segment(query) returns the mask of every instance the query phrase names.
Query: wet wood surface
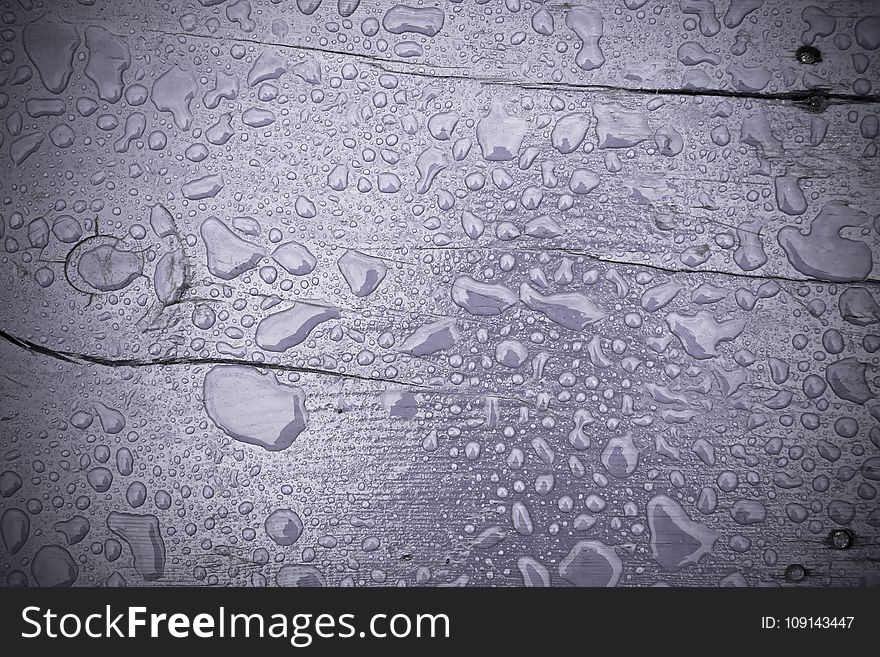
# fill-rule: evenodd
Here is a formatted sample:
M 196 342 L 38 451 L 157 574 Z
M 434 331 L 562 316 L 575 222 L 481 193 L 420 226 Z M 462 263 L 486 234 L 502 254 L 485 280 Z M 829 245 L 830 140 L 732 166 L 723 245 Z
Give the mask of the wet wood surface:
M 1 239 L 2 333 L 3 580 L 9 584 L 288 585 L 312 578 L 331 585 L 794 585 L 856 585 L 877 582 L 878 360 L 878 84 L 880 13 L 871 2 L 652 1 L 426 3 L 416 10 L 391 2 L 97 2 L 3 3 Z M 300 518 L 280 531 L 268 520 L 279 509 Z M 122 448 L 133 454 L 131 470 L 118 466 Z

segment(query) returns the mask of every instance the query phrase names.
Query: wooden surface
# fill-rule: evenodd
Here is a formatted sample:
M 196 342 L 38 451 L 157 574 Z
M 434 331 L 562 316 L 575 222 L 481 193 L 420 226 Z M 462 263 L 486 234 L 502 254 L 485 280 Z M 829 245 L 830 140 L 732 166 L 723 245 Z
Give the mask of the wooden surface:
M 788 565 L 806 566 L 805 585 L 854 585 L 877 582 L 878 341 L 878 23 L 872 2 L 835 2 L 823 18 L 805 2 L 440 2 L 444 23 L 437 35 L 396 34 L 380 24 L 396 2 L 362 2 L 347 20 L 329 0 L 308 16 L 290 2 L 47 4 L 79 37 L 70 80 L 59 94 L 47 89 L 32 51 L 60 39 L 35 28 L 55 20 L 27 3 L 2 2 L 12 61 L 3 68 L 2 214 L 2 468 L 23 481 L 0 505 L 28 512 L 31 536 L 18 553 L 2 552 L 4 581 L 38 583 L 32 563 L 42 546 L 60 544 L 79 567 L 75 585 L 151 584 L 126 544 L 118 561 L 105 558 L 110 511 L 156 516 L 166 556 L 161 585 L 275 583 L 281 565 L 309 562 L 329 584 L 523 585 L 523 557 L 540 561 L 555 586 L 584 582 L 563 564 L 583 541 L 600 541 L 621 561 L 620 585 L 785 585 Z M 206 412 L 205 375 L 213 369 L 244 364 L 303 391 L 309 422 L 288 448 L 272 451 L 238 439 Z M 320 308 L 331 317 L 290 350 L 272 349 L 256 329 L 267 316 L 292 307 Z M 208 257 L 210 216 L 261 253 L 238 275 Z M 375 258 L 387 271 L 376 290 L 359 297 L 337 262 L 350 249 Z M 512 298 L 487 315 L 455 299 L 464 277 L 505 288 Z M 120 447 L 134 453 L 134 470 L 98 493 L 86 477 L 100 463 L 99 446 L 109 447 L 109 470 Z M 294 545 L 277 545 L 265 532 L 266 517 L 279 507 L 295 510 L 305 527 Z M 289 275 L 270 254 L 289 239 L 305 244 L 316 260 L 308 275 Z M 602 65 L 582 64 L 577 17 L 602 18 Z M 117 101 L 103 100 L 87 69 L 92 56 L 104 76 L 130 54 Z M 670 497 L 686 535 L 653 530 L 647 508 L 662 494 Z M 447 319 L 456 339 L 431 354 L 412 349 L 418 329 Z M 605 447 L 632 434 L 639 463 L 623 477 Z M 125 46 L 104 61 L 87 46 L 95 25 L 117 36 Z M 90 522 L 87 537 L 72 546 L 54 527 L 78 514 Z M 697 563 L 674 566 L 695 535 L 715 537 Z M 170 113 L 155 88 L 174 78 L 165 97 L 189 100 L 191 115 Z M 274 410 L 257 394 L 234 409 L 263 419 Z M 34 116 L 32 99 L 55 98 L 65 106 L 58 116 Z M 108 434 L 95 404 L 119 411 L 125 429 Z M 591 446 L 577 450 L 569 436 L 585 411 L 596 420 L 582 429 Z M 744 525 L 737 509 L 757 499 L 767 517 Z M 101 245 L 136 264 L 88 263 Z M 849 550 L 833 550 L 828 534 L 844 528 L 855 538 Z M 129 267 L 132 279 L 116 291 L 95 287 Z M 822 61 L 805 65 L 794 54 L 803 44 L 818 48 Z M 217 80 L 236 83 L 234 97 L 209 100 Z M 210 176 L 223 187 L 202 199 L 192 183 Z M 136 480 L 148 494 L 136 509 L 125 496 Z M 23 136 L 42 135 L 38 149 L 21 161 Z M 157 207 L 170 213 L 168 234 L 155 231 Z M 836 385 L 829 363 L 856 363 Z M 231 136 L 222 144 L 209 129 L 229 120 Z M 706 488 L 718 495 L 717 509 L 699 510 Z M 534 530 L 525 532 L 515 502 L 528 508 Z M 590 322 L 570 309 L 584 302 L 597 313 Z M 72 128 L 73 145 L 60 144 L 59 123 Z M 734 18 L 738 5 L 760 5 L 739 23 Z M 78 410 L 96 419 L 84 429 L 71 420 Z M 69 224 L 74 216 L 82 235 L 64 240 Z M 97 101 L 94 113 L 84 115 L 82 97 Z M 56 231 L 40 242 L 41 218 Z M 431 162 L 441 166 L 428 185 L 424 173 Z M 159 490 L 171 495 L 168 509 L 156 503 Z M 695 45 L 710 54 L 691 66 Z M 701 21 L 689 5 L 711 8 Z M 538 491 L 552 473 L 553 491 Z

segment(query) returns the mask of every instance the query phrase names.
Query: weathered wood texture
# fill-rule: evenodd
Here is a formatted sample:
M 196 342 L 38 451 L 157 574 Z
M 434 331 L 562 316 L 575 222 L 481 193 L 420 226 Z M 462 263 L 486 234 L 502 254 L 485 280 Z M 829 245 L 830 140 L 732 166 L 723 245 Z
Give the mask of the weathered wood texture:
M 6 583 L 287 585 L 304 576 L 338 584 L 600 585 L 785 585 L 788 565 L 807 567 L 806 585 L 855 585 L 878 582 L 878 305 L 878 13 L 872 3 L 655 1 L 426 3 L 418 12 L 389 2 L 96 2 L 2 3 L 0 232 L 2 445 L 3 579 Z M 834 550 L 831 534 L 854 545 Z

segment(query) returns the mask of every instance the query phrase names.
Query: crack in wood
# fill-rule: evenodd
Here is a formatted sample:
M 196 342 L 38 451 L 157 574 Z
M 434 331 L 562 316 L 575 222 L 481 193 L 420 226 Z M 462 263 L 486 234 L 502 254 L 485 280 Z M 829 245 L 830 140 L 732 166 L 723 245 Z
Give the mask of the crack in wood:
M 31 341 L 0 330 L 0 338 L 12 344 L 28 351 L 68 363 L 79 365 L 95 365 L 112 368 L 121 367 L 141 368 L 189 365 L 243 365 L 276 371 L 324 375 L 344 379 L 393 384 L 421 389 L 431 389 L 424 385 L 392 378 L 364 376 L 324 369 L 242 359 L 213 357 L 205 358 L 196 358 L 178 357 L 143 359 L 132 358 L 114 359 L 92 354 L 59 350 L 39 345 Z
M 662 96 L 682 96 L 744 99 L 793 103 L 812 113 L 821 113 L 832 103 L 865 104 L 880 103 L 880 94 L 859 95 L 833 92 L 828 89 L 817 87 L 812 89 L 783 92 L 754 92 L 720 89 L 708 89 L 623 87 L 605 84 L 579 84 L 512 80 L 508 79 L 467 74 L 442 74 L 416 70 L 397 70 L 387 66 L 392 64 L 451 70 L 462 70 L 466 68 L 427 63 L 422 61 L 417 63 L 325 48 L 238 37 L 220 37 L 213 35 L 171 31 L 151 28 L 147 31 L 171 37 L 195 38 L 255 45 L 338 56 L 363 61 L 389 73 L 441 80 L 459 80 L 494 86 L 514 87 L 525 90 L 543 90 Z
M 534 403 L 522 398 L 491 391 L 446 390 L 415 382 L 385 377 L 364 376 L 324 369 L 242 359 L 213 357 L 201 358 L 187 358 L 181 357 L 146 359 L 114 359 L 92 354 L 59 350 L 39 345 L 31 341 L 8 333 L 0 329 L 0 338 L 11 344 L 28 351 L 74 365 L 94 365 L 111 368 L 139 368 L 211 365 L 241 365 L 274 371 L 307 374 L 324 375 L 341 379 L 378 383 L 385 383 L 414 390 L 421 394 L 448 394 L 453 393 L 458 396 L 469 396 L 490 397 L 525 404 Z
M 619 266 L 641 267 L 674 275 L 681 274 L 705 274 L 764 281 L 776 281 L 803 284 L 813 284 L 822 285 L 837 284 L 875 286 L 880 285 L 880 279 L 869 278 L 845 282 L 825 280 L 813 278 L 799 278 L 770 274 L 758 274 L 709 269 L 673 268 L 655 264 L 603 257 L 587 251 L 565 247 L 546 246 L 542 248 L 518 246 L 479 246 L 465 245 L 429 246 L 416 245 L 410 248 L 431 251 L 457 250 L 470 251 L 512 251 L 538 253 L 544 253 L 551 252 L 582 257 L 598 262 Z

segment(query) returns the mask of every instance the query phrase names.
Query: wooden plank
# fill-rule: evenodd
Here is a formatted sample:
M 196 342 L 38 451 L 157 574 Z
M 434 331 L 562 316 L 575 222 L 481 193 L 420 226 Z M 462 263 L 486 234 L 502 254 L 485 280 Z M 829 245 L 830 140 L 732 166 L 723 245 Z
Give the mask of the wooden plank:
M 518 84 L 593 86 L 642 90 L 666 89 L 777 95 L 815 90 L 864 97 L 876 97 L 878 75 L 876 6 L 869 0 L 843 0 L 830 6 L 774 0 L 648 2 L 644 0 L 582 2 L 443 2 L 412 18 L 391 9 L 403 3 L 387 0 L 359 4 L 353 13 L 344 17 L 336 2 L 303 3 L 318 7 L 306 13 L 295 3 L 280 5 L 270 2 L 213 2 L 182 7 L 139 0 L 124 5 L 95 3 L 71 5 L 60 12 L 64 19 L 84 25 L 99 22 L 125 35 L 136 22 L 138 40 L 154 32 L 191 39 L 204 38 L 227 47 L 236 41 L 245 47 L 273 43 L 311 53 L 343 54 L 361 62 L 371 61 L 392 71 Z M 814 47 L 818 52 L 797 55 L 802 46 Z

